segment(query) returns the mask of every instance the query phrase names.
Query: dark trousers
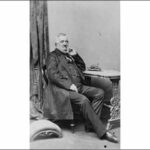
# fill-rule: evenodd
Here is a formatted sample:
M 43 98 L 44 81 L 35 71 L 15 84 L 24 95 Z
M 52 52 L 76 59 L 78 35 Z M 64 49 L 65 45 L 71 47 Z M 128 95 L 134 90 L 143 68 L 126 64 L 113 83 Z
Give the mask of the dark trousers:
M 81 111 L 84 118 L 92 124 L 93 128 L 94 129 L 98 136 L 98 137 L 102 137 L 106 132 L 106 126 L 100 119 L 101 111 L 104 101 L 104 91 L 102 89 L 89 86 L 82 85 L 79 89 L 78 87 L 79 93 L 71 91 L 69 93 L 70 99 L 73 104 L 79 105 Z
M 102 89 L 103 89 L 104 93 L 104 98 L 103 102 L 108 105 L 111 105 L 110 101 L 113 96 L 113 88 L 111 80 L 109 78 L 97 77 L 93 77 L 95 76 L 91 77 L 91 79 L 89 85 L 95 87 Z M 106 107 L 106 105 L 104 105 L 101 112 L 100 118 L 103 122 L 103 123 L 107 124 L 109 119 L 111 118 L 110 114 L 111 112 L 109 107 Z

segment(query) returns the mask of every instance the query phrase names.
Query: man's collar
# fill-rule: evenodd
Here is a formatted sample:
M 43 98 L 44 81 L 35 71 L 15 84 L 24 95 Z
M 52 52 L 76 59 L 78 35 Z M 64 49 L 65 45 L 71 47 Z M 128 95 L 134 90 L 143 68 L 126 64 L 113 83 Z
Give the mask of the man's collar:
M 55 52 L 56 50 L 57 54 L 62 55 L 69 56 L 69 54 L 68 53 L 64 53 L 57 48 L 55 48 Z
M 66 57 L 64 58 L 66 58 L 68 62 L 74 62 L 74 61 L 73 57 L 68 54 L 69 53 L 64 53 L 60 51 L 60 50 L 56 48 L 55 50 L 58 55 L 62 55 Z

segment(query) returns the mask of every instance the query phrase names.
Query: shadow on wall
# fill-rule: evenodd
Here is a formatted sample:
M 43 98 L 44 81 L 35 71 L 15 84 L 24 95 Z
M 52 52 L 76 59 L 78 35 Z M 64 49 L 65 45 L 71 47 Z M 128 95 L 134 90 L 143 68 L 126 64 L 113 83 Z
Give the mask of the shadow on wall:
M 52 51 L 54 48 L 54 40 L 56 35 L 61 32 L 68 34 L 70 41 L 70 47 L 74 48 L 78 51 L 85 61 L 88 66 L 99 63 L 100 67 L 104 69 L 111 69 L 120 70 L 120 2 L 118 1 L 79 1 L 48 1 L 49 28 L 50 42 L 50 50 Z

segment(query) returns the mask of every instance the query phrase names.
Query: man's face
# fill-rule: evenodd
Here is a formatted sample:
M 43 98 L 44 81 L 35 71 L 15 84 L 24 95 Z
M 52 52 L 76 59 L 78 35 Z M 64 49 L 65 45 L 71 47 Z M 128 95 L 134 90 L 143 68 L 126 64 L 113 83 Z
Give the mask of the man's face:
M 65 36 L 60 36 L 58 40 L 57 47 L 58 49 L 64 53 L 68 53 L 68 44 L 69 46 L 68 38 Z

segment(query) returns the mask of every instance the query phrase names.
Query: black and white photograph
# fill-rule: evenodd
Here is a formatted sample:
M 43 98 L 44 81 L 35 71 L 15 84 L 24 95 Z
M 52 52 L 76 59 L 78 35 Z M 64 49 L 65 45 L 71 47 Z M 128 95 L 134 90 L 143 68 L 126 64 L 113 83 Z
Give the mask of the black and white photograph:
M 45 149 L 105 149 L 120 148 L 120 74 L 120 1 L 35 1 L 31 1 L 30 4 L 30 149 Z
M 31 0 L 29 1 L 0 1 L 0 67 L 1 71 L 0 76 L 0 101 L 1 105 L 0 112 L 0 149 L 109 149 L 150 149 L 149 135 L 150 131 L 150 108 L 149 92 L 150 74 L 149 67 L 150 61 L 149 57 L 150 43 L 149 45 L 150 25 L 149 17 L 150 11 L 150 1 L 104 1 L 98 0 L 92 1 L 71 1 Z

